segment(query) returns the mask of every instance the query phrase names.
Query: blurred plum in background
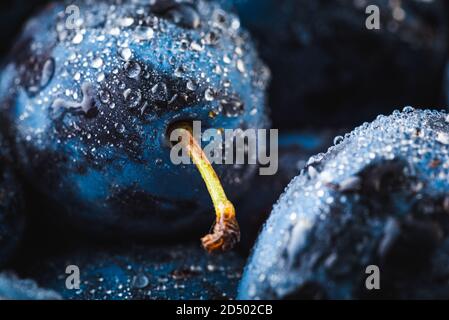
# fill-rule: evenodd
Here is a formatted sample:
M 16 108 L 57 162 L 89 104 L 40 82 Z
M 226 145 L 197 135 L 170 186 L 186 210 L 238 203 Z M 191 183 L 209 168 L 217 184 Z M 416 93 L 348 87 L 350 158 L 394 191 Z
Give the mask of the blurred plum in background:
M 272 71 L 272 79 L 269 97 L 274 128 L 296 129 L 307 127 L 321 128 L 328 126 L 353 126 L 369 120 L 382 113 L 389 113 L 395 109 L 410 105 L 429 108 L 443 104 L 442 85 L 448 38 L 448 11 L 445 1 L 437 0 L 426 1 L 418 0 L 399 1 L 377 0 L 370 1 L 358 0 L 313 1 L 307 0 L 218 0 L 239 13 L 243 25 L 250 30 L 258 45 L 260 54 Z M 380 10 L 380 30 L 368 30 L 364 24 L 369 15 L 365 13 L 367 5 L 377 5 Z

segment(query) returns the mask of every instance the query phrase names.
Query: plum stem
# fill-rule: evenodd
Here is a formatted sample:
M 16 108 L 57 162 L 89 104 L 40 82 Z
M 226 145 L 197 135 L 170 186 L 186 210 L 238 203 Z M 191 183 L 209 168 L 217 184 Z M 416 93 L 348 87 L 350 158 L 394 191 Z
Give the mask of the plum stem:
M 233 205 L 228 199 L 222 186 L 221 182 L 207 157 L 193 135 L 192 126 L 187 123 L 183 123 L 176 127 L 181 134 L 184 145 L 189 156 L 199 171 L 205 183 L 212 200 L 215 209 L 216 217 L 215 223 L 213 227 L 212 233 L 205 236 L 201 239 L 204 249 L 210 253 L 218 251 L 227 251 L 233 248 L 240 240 L 240 230 L 236 218 L 235 209 Z

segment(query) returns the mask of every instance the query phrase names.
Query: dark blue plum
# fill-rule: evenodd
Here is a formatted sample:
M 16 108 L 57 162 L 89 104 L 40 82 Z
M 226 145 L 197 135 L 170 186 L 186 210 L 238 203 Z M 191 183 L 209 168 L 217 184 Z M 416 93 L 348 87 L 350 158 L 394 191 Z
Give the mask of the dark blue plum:
M 447 48 L 448 30 L 446 1 L 441 0 L 427 1 L 416 0 L 400 1 L 376 0 L 372 1 L 322 0 L 216 0 L 236 9 L 244 27 L 250 30 L 257 42 L 260 55 L 269 66 L 273 76 L 269 93 L 272 112 L 273 127 L 295 129 L 301 127 L 346 126 L 350 127 L 373 118 L 381 113 L 391 113 L 395 107 L 407 105 L 431 106 L 440 104 L 444 64 Z M 368 5 L 377 5 L 380 10 L 381 29 L 372 31 L 364 27 L 367 16 L 365 10 Z
M 14 172 L 13 173 L 9 150 L 2 136 L 0 134 L 0 267 L 4 266 L 7 263 L 14 253 L 23 235 L 25 223 L 24 200 L 22 189 Z
M 239 299 L 368 299 L 374 298 L 409 299 L 447 298 L 449 291 L 448 281 L 444 281 L 449 271 L 449 197 L 447 191 L 449 187 L 449 118 L 448 113 L 428 110 L 417 111 L 409 107 L 402 112 L 395 111 L 391 116 L 379 116 L 374 122 L 365 124 L 344 137 L 335 138 L 336 144 L 325 153 L 311 158 L 302 173 L 292 181 L 275 206 L 260 236 L 245 270 L 239 289 Z M 380 268 L 380 290 L 368 290 L 365 285 L 367 279 L 366 268 L 372 264 Z
M 121 246 L 102 248 L 89 247 L 75 250 L 58 257 L 41 259 L 37 262 L 28 262 L 26 274 L 36 280 L 39 285 L 56 291 L 65 299 L 88 300 L 181 300 L 230 299 L 235 298 L 238 283 L 244 264 L 244 260 L 234 253 L 209 256 L 205 255 L 201 247 L 196 244 L 185 243 L 177 246 L 159 246 L 155 247 L 139 246 Z M 68 265 L 75 265 L 79 267 L 81 284 L 79 290 L 66 289 L 66 280 L 68 276 L 65 272 Z
M 60 220 L 96 234 L 160 237 L 191 232 L 213 222 L 211 201 L 199 174 L 193 165 L 177 166 L 171 163 L 167 131 L 177 121 L 201 120 L 203 128 L 263 128 L 269 125 L 265 111 L 265 89 L 270 73 L 259 59 L 246 32 L 241 29 L 238 17 L 225 12 L 218 5 L 201 0 L 189 1 L 142 1 L 130 3 L 81 0 L 53 4 L 29 21 L 16 44 L 2 73 L 0 87 L 0 105 L 2 116 L 9 125 L 5 129 L 14 139 L 14 151 L 20 169 L 43 198 L 58 205 L 58 210 L 51 213 L 51 220 Z M 240 166 L 218 166 L 217 171 L 231 200 L 243 195 L 256 169 L 254 165 Z M 74 24 L 65 13 L 66 6 L 73 3 L 79 7 L 81 16 Z

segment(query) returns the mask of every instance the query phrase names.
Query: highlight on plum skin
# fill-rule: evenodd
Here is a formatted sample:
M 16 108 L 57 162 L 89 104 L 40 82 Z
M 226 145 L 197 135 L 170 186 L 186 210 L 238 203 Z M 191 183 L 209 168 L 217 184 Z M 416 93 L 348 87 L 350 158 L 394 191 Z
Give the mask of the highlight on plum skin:
M 210 253 L 217 252 L 223 252 L 231 250 L 240 240 L 240 229 L 236 218 L 236 214 L 234 206 L 228 199 L 219 178 L 216 173 L 207 157 L 203 151 L 200 144 L 195 138 L 193 132 L 192 125 L 187 122 L 181 122 L 170 128 L 170 133 L 176 130 L 179 136 L 179 141 L 186 152 L 199 171 L 210 195 L 215 209 L 216 220 L 212 228 L 212 232 L 201 238 L 203 248 Z

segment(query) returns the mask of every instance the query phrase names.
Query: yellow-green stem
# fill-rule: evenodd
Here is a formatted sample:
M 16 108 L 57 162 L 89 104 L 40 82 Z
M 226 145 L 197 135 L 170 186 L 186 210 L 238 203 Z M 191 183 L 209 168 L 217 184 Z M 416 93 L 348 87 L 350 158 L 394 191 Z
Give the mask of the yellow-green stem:
M 240 230 L 236 218 L 235 209 L 232 203 L 227 198 L 219 178 L 208 159 L 204 153 L 199 143 L 194 138 L 191 125 L 187 123 L 179 124 L 176 129 L 180 130 L 183 142 L 189 156 L 199 171 L 205 183 L 212 200 L 215 209 L 216 217 L 214 228 L 212 233 L 202 238 L 203 247 L 209 252 L 220 251 L 225 251 L 233 248 L 240 239 Z

